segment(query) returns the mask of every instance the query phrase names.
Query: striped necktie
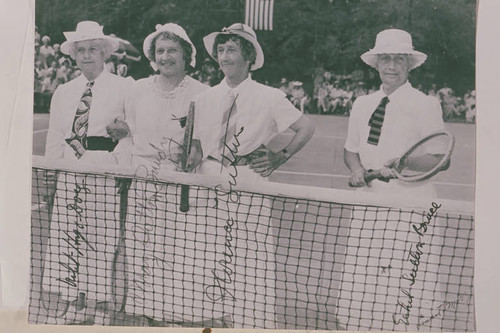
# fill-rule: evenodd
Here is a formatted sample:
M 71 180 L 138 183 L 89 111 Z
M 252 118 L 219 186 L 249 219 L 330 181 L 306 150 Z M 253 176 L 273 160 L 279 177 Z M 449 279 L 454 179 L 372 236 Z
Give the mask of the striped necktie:
M 226 166 L 230 164 L 233 155 L 229 152 L 229 148 L 234 149 L 231 145 L 233 141 L 236 134 L 236 120 L 237 108 L 236 103 L 237 93 L 236 96 L 231 89 L 226 96 L 223 103 L 224 111 L 221 125 L 222 131 L 219 142 L 218 150 L 221 154 L 220 159 L 223 165 Z
M 381 129 L 383 125 L 385 114 L 385 110 L 386 104 L 390 101 L 386 95 L 380 102 L 376 109 L 371 116 L 368 125 L 370 126 L 370 130 L 367 142 L 373 145 L 378 145 L 381 133 Z
M 87 136 L 89 113 L 90 108 L 92 101 L 92 93 L 91 89 L 94 85 L 94 81 L 92 81 L 87 83 L 86 88 L 81 98 L 73 121 L 71 137 L 65 141 L 74 149 L 77 159 L 81 158 L 85 152 L 87 148 Z

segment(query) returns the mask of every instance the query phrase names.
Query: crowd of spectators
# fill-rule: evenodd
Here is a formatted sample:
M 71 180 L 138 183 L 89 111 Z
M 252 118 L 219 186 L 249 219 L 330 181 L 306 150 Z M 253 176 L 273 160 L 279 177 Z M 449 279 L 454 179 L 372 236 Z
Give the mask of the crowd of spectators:
M 303 82 L 282 78 L 280 82 L 274 85 L 285 93 L 288 99 L 299 109 L 304 113 L 331 114 L 348 116 L 354 101 L 357 97 L 375 92 L 379 87 L 367 84 L 360 73 L 355 72 L 348 75 L 337 75 L 328 71 L 319 71 L 314 79 L 312 94 L 308 94 Z M 73 60 L 61 53 L 59 44 L 52 44 L 49 36 L 41 37 L 36 29 L 35 36 L 35 41 L 34 104 L 35 112 L 48 112 L 52 95 L 59 84 L 64 83 L 77 77 L 81 72 L 74 65 Z M 442 107 L 444 121 L 452 121 L 474 123 L 476 114 L 476 99 L 474 90 L 468 91 L 462 96 L 457 96 L 453 90 L 446 83 L 438 89 L 437 84 L 432 84 L 428 89 L 418 84 L 417 89 L 440 100 Z M 210 59 L 206 58 L 202 63 L 200 67 L 189 75 L 196 79 L 211 86 L 218 84 L 223 77 L 222 73 Z M 106 62 L 106 70 L 121 76 L 127 76 L 129 70 L 122 54 L 115 53 Z M 269 81 L 264 83 L 270 85 Z
M 35 26 L 35 51 L 34 82 L 34 112 L 39 113 L 49 112 L 51 98 L 57 86 L 78 77 L 81 73 L 79 69 L 75 67 L 74 61 L 68 56 L 60 52 L 60 44 L 54 43 L 52 45 L 50 36 L 41 36 Z M 111 56 L 106 62 L 106 69 L 111 72 L 123 76 L 127 76 L 127 64 L 123 61 L 123 55 L 116 53 Z
M 303 87 L 303 83 L 298 81 L 289 81 L 285 78 L 281 79 L 280 83 L 275 86 L 286 93 L 287 97 L 304 113 L 310 113 L 344 115 L 349 116 L 353 102 L 356 98 L 363 95 L 370 94 L 378 90 L 378 86 L 368 84 L 363 80 L 359 78 L 359 74 L 355 73 L 348 75 L 336 75 L 326 71 L 316 76 L 311 96 L 307 94 Z M 467 91 L 463 96 L 459 96 L 445 83 L 438 89 L 437 84 L 433 84 L 427 89 L 420 85 L 415 88 L 429 95 L 434 96 L 440 100 L 442 108 L 444 120 L 450 122 L 463 122 L 474 123 L 476 114 L 476 95 L 475 90 Z

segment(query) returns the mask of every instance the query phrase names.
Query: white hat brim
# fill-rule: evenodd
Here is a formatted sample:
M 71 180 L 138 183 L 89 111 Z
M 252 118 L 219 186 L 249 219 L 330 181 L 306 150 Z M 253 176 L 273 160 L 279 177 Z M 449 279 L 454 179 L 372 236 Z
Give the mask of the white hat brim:
M 114 38 L 110 36 L 91 36 L 83 37 L 75 35 L 75 32 L 63 32 L 68 41 L 63 42 L 60 47 L 60 51 L 64 54 L 71 55 L 71 50 L 74 43 L 87 40 L 93 40 L 100 39 L 105 41 L 109 43 L 111 47 L 111 52 L 115 52 L 119 47 L 119 41 Z
M 411 49 L 405 49 L 394 47 L 395 48 L 373 49 L 368 51 L 361 55 L 361 58 L 365 63 L 374 68 L 376 68 L 379 55 L 384 54 L 406 54 L 412 58 L 412 65 L 408 70 L 412 70 L 422 65 L 427 59 L 427 55 L 421 52 Z
M 250 67 L 250 71 L 256 70 L 262 67 L 264 63 L 264 56 L 263 51 L 258 41 L 254 38 L 248 38 L 248 35 L 239 33 L 235 31 L 225 31 L 223 32 L 215 32 L 211 33 L 203 38 L 204 45 L 206 50 L 211 57 L 216 61 L 218 60 L 214 57 L 212 53 L 213 51 L 213 47 L 216 37 L 221 34 L 228 34 L 237 35 L 251 42 L 254 47 L 256 51 L 256 58 L 254 64 Z
M 192 50 L 191 55 L 191 60 L 189 66 L 194 68 L 196 64 L 196 49 L 194 45 L 187 35 L 188 34 L 182 33 L 173 29 L 164 28 L 162 27 L 150 34 L 146 37 L 143 43 L 143 51 L 145 55 L 151 62 L 155 63 L 155 59 L 150 58 L 148 53 L 152 43 L 156 36 L 164 32 L 169 32 L 175 35 L 185 41 L 190 45 Z

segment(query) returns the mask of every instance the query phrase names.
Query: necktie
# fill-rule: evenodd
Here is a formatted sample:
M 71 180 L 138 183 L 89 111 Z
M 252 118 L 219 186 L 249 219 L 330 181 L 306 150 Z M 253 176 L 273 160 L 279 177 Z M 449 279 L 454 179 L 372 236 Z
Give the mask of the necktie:
M 229 91 L 223 103 L 224 111 L 221 124 L 222 132 L 220 136 L 218 151 L 222 152 L 221 153 L 220 159 L 223 165 L 225 166 L 229 165 L 232 159 L 234 159 L 229 151 L 230 148 L 233 149 L 232 143 L 236 134 L 236 117 L 237 111 L 236 102 L 237 94 L 235 95 L 233 91 Z
M 390 101 L 386 95 L 380 102 L 376 109 L 371 116 L 368 125 L 370 126 L 370 130 L 367 142 L 373 145 L 378 145 L 379 140 L 381 133 L 381 129 L 383 125 L 385 114 L 385 110 L 386 104 Z
M 91 89 L 94 85 L 94 81 L 92 81 L 87 83 L 86 88 L 80 100 L 74 119 L 72 127 L 72 133 L 70 138 L 65 140 L 73 149 L 77 158 L 80 159 L 85 152 L 87 148 L 87 136 L 88 124 L 89 112 L 92 100 L 92 93 Z

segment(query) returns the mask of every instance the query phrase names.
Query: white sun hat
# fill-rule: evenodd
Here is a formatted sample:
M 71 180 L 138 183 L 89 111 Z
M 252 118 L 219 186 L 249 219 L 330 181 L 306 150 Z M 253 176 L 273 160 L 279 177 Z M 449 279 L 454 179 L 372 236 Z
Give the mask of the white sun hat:
M 367 64 L 375 68 L 378 60 L 378 56 L 382 54 L 405 54 L 412 58 L 411 65 L 409 70 L 415 69 L 424 63 L 427 58 L 427 55 L 421 52 L 415 50 L 412 44 L 412 37 L 408 32 L 398 29 L 388 29 L 380 32 L 377 36 L 374 48 L 361 55 L 361 59 Z
M 152 63 L 151 65 L 154 66 L 155 58 L 151 59 L 148 54 L 152 43 L 156 36 L 163 32 L 169 32 L 177 36 L 185 41 L 190 45 L 192 50 L 191 55 L 191 60 L 189 65 L 194 68 L 196 64 L 196 49 L 194 45 L 188 36 L 185 30 L 180 26 L 174 23 L 167 23 L 163 25 L 159 24 L 155 26 L 156 31 L 148 35 L 145 39 L 143 43 L 143 51 L 146 56 Z
M 254 46 L 256 53 L 256 58 L 254 64 L 250 67 L 250 71 L 256 70 L 262 67 L 264 63 L 264 55 L 261 47 L 258 42 L 256 34 L 252 28 L 242 23 L 236 23 L 227 28 L 223 28 L 221 32 L 214 32 L 208 35 L 203 38 L 205 48 L 211 57 L 215 59 L 212 54 L 213 49 L 213 45 L 217 36 L 221 34 L 232 34 L 237 35 L 247 40 Z
M 111 36 L 104 35 L 103 31 L 103 27 L 96 22 L 92 21 L 83 21 L 78 23 L 75 31 L 65 32 L 63 33 L 67 40 L 61 44 L 60 48 L 61 52 L 69 56 L 74 43 L 77 42 L 86 40 L 101 39 L 109 43 L 112 52 L 116 51 L 119 47 L 119 42 Z

